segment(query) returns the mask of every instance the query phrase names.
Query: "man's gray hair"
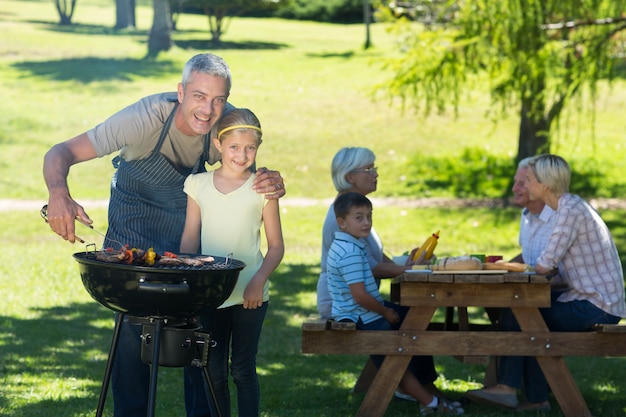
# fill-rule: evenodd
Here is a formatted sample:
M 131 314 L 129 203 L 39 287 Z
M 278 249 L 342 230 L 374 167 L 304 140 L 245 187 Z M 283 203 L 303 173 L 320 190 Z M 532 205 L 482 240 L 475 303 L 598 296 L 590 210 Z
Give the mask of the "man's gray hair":
M 185 65 L 182 75 L 182 85 L 185 86 L 190 82 L 193 72 L 197 72 L 220 77 L 225 79 L 227 82 L 227 92 L 229 94 L 232 82 L 230 69 L 225 60 L 218 56 L 210 53 L 206 53 L 204 54 L 199 54 L 192 57 Z
M 518 169 L 526 168 L 529 166 L 529 162 L 534 158 L 534 156 L 530 156 L 523 159 L 518 163 Z

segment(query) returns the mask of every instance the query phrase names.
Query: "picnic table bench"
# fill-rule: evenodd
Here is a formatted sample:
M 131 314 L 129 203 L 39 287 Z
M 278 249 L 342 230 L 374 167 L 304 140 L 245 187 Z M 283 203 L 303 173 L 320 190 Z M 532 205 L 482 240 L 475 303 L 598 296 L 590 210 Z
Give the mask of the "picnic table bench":
M 382 417 L 412 355 L 452 356 L 462 358 L 497 356 L 535 356 L 565 417 L 591 417 L 590 412 L 563 358 L 567 356 L 626 356 L 626 325 L 600 325 L 590 332 L 551 332 L 543 320 L 538 308 L 550 306 L 550 285 L 544 276 L 516 273 L 493 273 L 484 274 L 462 274 L 406 273 L 394 280 L 391 292 L 393 299 L 410 309 L 399 331 L 359 331 L 354 324 L 316 319 L 308 320 L 302 324 L 302 352 L 308 354 L 327 354 L 386 355 L 385 361 L 377 371 L 369 361 L 355 385 L 355 391 L 367 391 L 356 417 Z M 522 330 L 518 332 L 505 332 L 465 323 L 453 327 L 431 321 L 438 307 L 457 308 L 463 312 L 468 306 L 504 308 L 511 308 Z

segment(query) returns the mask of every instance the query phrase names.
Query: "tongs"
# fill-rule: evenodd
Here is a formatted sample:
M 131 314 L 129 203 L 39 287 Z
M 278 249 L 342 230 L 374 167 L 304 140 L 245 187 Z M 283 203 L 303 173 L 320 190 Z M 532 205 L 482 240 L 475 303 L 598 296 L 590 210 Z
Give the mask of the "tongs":
M 105 241 L 109 241 L 118 244 L 121 248 L 126 247 L 120 242 L 109 238 L 104 234 L 94 228 L 91 224 L 87 223 L 83 220 L 77 215 L 75 218 L 78 222 L 104 238 Z M 42 207 L 40 214 L 46 223 L 48 223 L 48 218 L 47 214 L 48 206 L 47 204 Z M 79 242 L 85 244 L 85 240 L 76 235 L 75 234 L 75 239 Z

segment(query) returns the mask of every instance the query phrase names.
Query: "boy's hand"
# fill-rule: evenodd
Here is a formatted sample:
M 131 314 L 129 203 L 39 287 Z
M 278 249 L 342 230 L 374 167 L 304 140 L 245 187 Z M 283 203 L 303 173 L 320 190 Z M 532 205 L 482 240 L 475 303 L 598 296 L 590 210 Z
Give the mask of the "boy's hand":
M 385 308 L 384 313 L 383 311 L 383 316 L 389 323 L 393 325 L 398 323 L 400 322 L 400 318 L 398 314 L 394 309 L 390 308 Z

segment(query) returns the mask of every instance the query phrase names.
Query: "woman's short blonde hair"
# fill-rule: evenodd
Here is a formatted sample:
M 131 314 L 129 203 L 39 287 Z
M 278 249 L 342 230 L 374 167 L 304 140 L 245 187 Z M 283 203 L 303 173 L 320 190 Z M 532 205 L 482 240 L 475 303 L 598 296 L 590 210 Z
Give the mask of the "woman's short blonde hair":
M 331 174 L 334 185 L 338 192 L 343 192 L 348 190 L 353 186 L 346 180 L 346 175 L 359 168 L 374 164 L 375 156 L 374 152 L 367 148 L 361 147 L 344 147 L 337 152 L 333 159 L 331 166 Z
M 565 193 L 569 192 L 571 177 L 571 171 L 568 163 L 562 157 L 551 154 L 543 154 L 532 158 L 528 165 L 537 179 L 539 183 L 543 184 L 556 195 L 559 196 Z

